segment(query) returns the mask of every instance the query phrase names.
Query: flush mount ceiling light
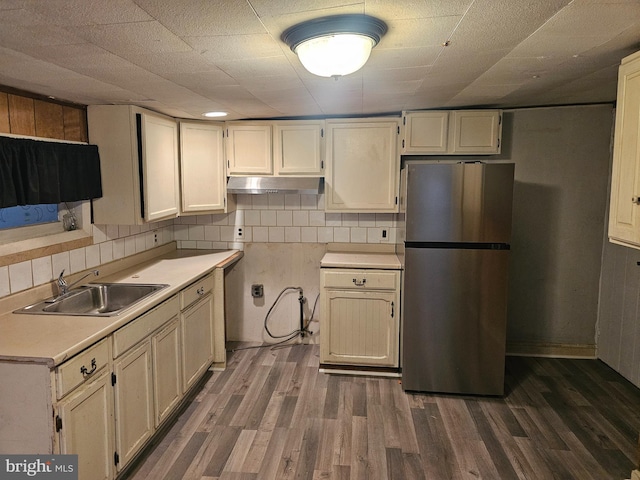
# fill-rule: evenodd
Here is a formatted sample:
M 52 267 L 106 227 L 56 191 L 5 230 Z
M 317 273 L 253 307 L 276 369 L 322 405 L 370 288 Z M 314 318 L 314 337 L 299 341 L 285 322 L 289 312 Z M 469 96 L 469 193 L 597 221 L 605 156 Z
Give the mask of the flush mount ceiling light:
M 360 69 L 367 61 L 371 51 L 387 31 L 387 27 L 384 22 L 376 18 L 364 15 L 354 14 L 331 16 L 306 21 L 289 28 L 282 34 L 281 38 L 299 58 L 304 67 L 310 72 L 316 75 L 326 77 L 335 77 L 350 74 Z

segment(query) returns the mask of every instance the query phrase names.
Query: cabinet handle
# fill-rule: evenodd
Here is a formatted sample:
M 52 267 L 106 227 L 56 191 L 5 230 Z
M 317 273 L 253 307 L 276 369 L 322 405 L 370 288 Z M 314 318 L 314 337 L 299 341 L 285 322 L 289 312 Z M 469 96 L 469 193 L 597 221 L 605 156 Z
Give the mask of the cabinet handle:
M 96 371 L 97 367 L 96 359 L 94 357 L 91 361 L 91 370 L 89 370 L 83 365 L 80 369 L 81 374 L 84 376 L 88 376 L 92 374 Z
M 366 283 L 366 278 L 363 278 L 360 282 L 355 278 L 353 278 L 353 283 L 357 286 L 364 286 Z
M 394 318 L 394 303 L 392 300 L 391 305 L 391 318 Z
M 204 295 L 204 287 L 202 287 L 197 290 L 197 294 L 201 296 Z

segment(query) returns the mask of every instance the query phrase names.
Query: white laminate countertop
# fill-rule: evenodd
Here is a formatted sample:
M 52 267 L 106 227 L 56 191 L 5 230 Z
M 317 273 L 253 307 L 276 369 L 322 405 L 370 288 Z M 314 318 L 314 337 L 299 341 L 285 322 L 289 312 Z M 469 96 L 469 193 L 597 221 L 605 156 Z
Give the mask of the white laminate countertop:
M 372 269 L 389 269 L 398 270 L 402 268 L 400 261 L 395 253 L 367 253 L 345 252 L 327 252 L 321 260 L 321 267 Z
M 8 313 L 0 316 L 0 361 L 23 362 L 44 364 L 52 368 L 100 340 L 151 308 L 172 296 L 198 278 L 218 268 L 224 268 L 231 265 L 241 258 L 243 254 L 237 250 L 219 251 L 215 252 L 199 250 L 175 250 L 175 251 L 105 277 L 101 277 L 96 282 L 105 282 L 152 284 L 165 284 L 169 286 L 146 298 L 137 304 L 115 316 L 105 317 L 18 314 Z

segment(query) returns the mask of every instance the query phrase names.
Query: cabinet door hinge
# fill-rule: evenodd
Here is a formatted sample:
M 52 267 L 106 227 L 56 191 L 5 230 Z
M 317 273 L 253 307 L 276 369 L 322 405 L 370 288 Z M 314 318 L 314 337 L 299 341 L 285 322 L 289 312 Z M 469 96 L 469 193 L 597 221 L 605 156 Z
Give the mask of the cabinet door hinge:
M 114 465 L 116 465 L 116 467 L 119 463 L 119 455 L 116 451 L 114 454 Z
M 502 119 L 502 115 L 499 115 L 499 125 L 501 125 Z
M 497 146 L 499 149 L 500 145 L 500 139 L 498 139 L 497 142 Z
M 113 373 L 111 375 L 111 382 L 112 386 L 115 386 L 116 382 L 116 375 L 117 374 Z
M 324 138 L 324 128 L 321 128 L 321 138 Z
M 324 169 L 324 160 L 322 160 L 321 163 L 321 169 Z
M 403 138 L 402 143 L 402 147 L 404 150 L 405 145 L 405 141 Z
M 406 116 L 403 116 L 403 125 L 406 125 Z
M 395 312 L 395 306 L 394 302 L 391 302 L 391 318 L 394 318 Z
M 398 196 L 396 196 L 395 199 L 395 205 L 398 205 Z
M 398 124 L 397 129 L 397 133 L 399 136 L 400 132 L 400 127 Z
M 60 416 L 58 414 L 55 419 L 55 424 L 56 432 L 58 432 L 62 430 L 62 420 Z

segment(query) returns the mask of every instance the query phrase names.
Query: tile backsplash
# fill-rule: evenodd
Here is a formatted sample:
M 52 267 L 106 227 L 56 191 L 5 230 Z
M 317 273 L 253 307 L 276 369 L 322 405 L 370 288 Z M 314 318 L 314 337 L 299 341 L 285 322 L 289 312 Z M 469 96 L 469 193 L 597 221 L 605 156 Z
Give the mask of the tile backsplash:
M 237 195 L 236 202 L 237 210 L 226 214 L 184 216 L 176 219 L 139 226 L 109 225 L 93 225 L 93 245 L 5 266 L 0 267 L 0 297 L 50 282 L 64 269 L 68 275 L 135 254 L 175 240 L 179 248 L 210 249 L 243 248 L 243 243 L 396 243 L 399 237 L 398 216 L 394 214 L 328 213 L 323 210 L 324 200 L 323 195 L 277 194 L 251 195 Z

